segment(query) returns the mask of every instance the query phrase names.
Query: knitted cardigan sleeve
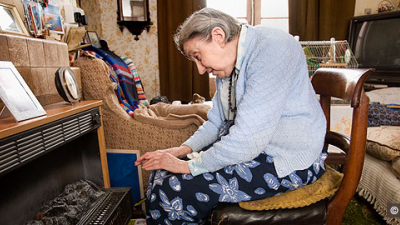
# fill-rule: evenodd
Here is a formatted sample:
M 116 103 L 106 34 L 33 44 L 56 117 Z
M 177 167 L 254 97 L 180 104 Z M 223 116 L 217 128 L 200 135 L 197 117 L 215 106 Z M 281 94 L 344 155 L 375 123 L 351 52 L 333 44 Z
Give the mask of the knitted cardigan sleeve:
M 204 122 L 202 126 L 200 126 L 198 130 L 186 141 L 181 145 L 186 145 L 191 147 L 192 151 L 197 152 L 202 150 L 216 141 L 218 137 L 219 128 L 223 125 L 223 119 L 221 115 L 222 110 L 220 109 L 221 107 L 218 96 L 219 96 L 219 88 L 217 88 L 217 91 L 212 100 L 213 107 L 209 111 L 207 115 L 208 120 Z

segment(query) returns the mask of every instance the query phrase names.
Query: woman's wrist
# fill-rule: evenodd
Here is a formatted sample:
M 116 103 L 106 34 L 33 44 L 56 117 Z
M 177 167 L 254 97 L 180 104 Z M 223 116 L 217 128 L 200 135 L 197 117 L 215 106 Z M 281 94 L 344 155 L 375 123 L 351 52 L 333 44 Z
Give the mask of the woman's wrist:
M 182 145 L 182 146 L 170 149 L 169 153 L 173 155 L 178 158 L 182 158 L 188 156 L 186 155 L 192 152 L 192 150 L 189 146 L 185 145 Z
M 181 166 L 182 170 L 181 169 L 182 173 L 186 174 L 190 174 L 191 172 L 189 168 L 188 162 L 186 161 L 181 161 L 182 163 L 182 168 Z

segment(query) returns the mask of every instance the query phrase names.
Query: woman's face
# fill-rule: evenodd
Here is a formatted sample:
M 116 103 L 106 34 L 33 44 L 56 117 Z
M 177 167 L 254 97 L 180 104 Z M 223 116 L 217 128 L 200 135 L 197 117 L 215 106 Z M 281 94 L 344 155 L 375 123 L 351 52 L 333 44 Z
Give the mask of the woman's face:
M 233 45 L 231 42 L 227 43 L 224 40 L 224 36 L 220 34 L 222 30 L 218 30 L 214 33 L 214 29 L 218 29 L 218 27 L 213 29 L 212 36 L 212 40 L 208 42 L 204 41 L 199 38 L 194 38 L 184 43 L 183 47 L 185 53 L 190 59 L 196 63 L 198 70 L 200 74 L 211 73 L 221 78 L 229 77 L 231 73 L 234 68 L 236 60 L 236 50 L 237 46 Z

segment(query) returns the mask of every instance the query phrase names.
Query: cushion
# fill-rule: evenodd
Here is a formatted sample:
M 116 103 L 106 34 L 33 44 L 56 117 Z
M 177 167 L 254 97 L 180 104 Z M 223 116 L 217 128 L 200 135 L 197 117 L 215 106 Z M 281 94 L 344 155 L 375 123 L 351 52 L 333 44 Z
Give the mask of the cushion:
M 370 100 L 370 102 L 379 102 L 382 104 L 400 104 L 400 88 L 398 87 L 389 87 L 391 88 L 378 89 L 367 92 L 366 93 Z
M 400 126 L 400 112 L 398 109 L 393 107 L 393 105 L 387 105 L 381 104 L 378 102 L 373 102 L 369 104 L 368 117 L 368 127 L 381 126 L 381 125 L 388 126 Z
M 302 187 L 298 189 L 293 191 L 289 191 L 279 195 L 259 200 L 243 202 L 240 202 L 239 204 L 241 208 L 249 210 L 269 210 L 291 208 L 295 208 L 307 206 L 312 204 L 316 202 L 329 197 L 334 194 L 339 187 L 343 177 L 343 174 L 337 171 L 326 165 L 327 169 L 320 179 L 311 184 Z
M 395 158 L 400 156 L 400 126 L 383 126 L 379 127 L 368 127 L 367 132 L 367 140 L 366 151 L 371 155 L 379 159 L 387 161 L 393 160 Z

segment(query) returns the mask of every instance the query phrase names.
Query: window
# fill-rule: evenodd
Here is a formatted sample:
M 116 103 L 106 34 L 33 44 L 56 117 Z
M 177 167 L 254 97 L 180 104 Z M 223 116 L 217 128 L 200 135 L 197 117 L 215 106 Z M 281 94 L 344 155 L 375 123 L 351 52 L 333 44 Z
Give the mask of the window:
M 260 25 L 277 28 L 281 29 L 288 32 L 289 28 L 288 23 L 288 0 L 207 0 L 207 7 L 218 9 L 235 17 L 240 21 L 253 25 Z
M 259 25 L 277 28 L 281 29 L 289 33 L 288 16 L 288 0 L 207 0 L 207 7 L 217 9 L 226 13 L 238 19 L 239 21 L 253 25 Z M 215 76 L 210 73 L 209 75 L 210 79 L 210 95 L 213 96 L 215 89 Z

